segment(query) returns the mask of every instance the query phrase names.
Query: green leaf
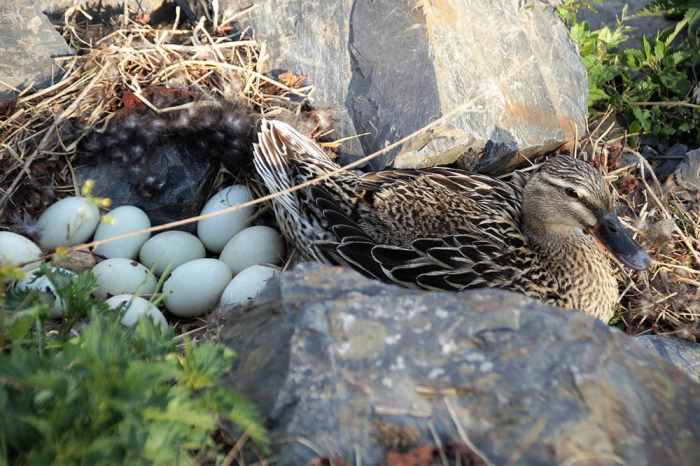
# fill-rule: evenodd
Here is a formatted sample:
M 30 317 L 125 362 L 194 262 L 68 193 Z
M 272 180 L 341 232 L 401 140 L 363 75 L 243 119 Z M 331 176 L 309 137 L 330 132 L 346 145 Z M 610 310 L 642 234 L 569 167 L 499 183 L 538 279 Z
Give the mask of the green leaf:
M 665 57 L 666 53 L 666 46 L 664 42 L 658 39 L 657 39 L 654 46 L 654 57 L 659 61 L 663 59 Z
M 588 99 L 588 105 L 593 106 L 597 103 L 603 102 L 607 102 L 609 100 L 609 96 L 600 88 L 593 88 L 589 90 Z
M 15 341 L 25 339 L 29 334 L 35 322 L 48 312 L 47 308 L 44 306 L 35 306 L 16 313 L 10 316 L 6 324 L 8 327 L 6 330 L 10 339 Z
M 633 107 L 632 110 L 633 114 L 638 122 L 639 122 L 640 128 L 643 132 L 650 132 L 651 128 L 650 115 L 650 110 L 642 109 L 638 107 Z
M 652 57 L 651 46 L 646 36 L 642 36 L 642 43 L 644 55 L 644 59 L 647 61 L 651 59 Z

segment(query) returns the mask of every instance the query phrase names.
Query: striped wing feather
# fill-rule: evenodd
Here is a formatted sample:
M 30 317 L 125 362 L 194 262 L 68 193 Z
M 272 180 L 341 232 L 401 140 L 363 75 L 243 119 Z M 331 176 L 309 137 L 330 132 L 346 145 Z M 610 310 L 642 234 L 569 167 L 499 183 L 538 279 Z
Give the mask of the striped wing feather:
M 511 288 L 524 271 L 517 266 L 526 266 L 528 261 L 524 238 L 519 228 L 521 190 L 518 185 L 513 186 L 487 178 L 442 168 L 422 170 L 403 170 L 379 172 L 364 176 L 358 188 L 366 192 L 375 193 L 399 187 L 409 189 L 417 176 L 428 176 L 438 184 L 447 187 L 457 195 L 470 196 L 476 206 L 471 217 L 459 226 L 459 232 L 445 236 L 417 238 L 408 245 L 392 245 L 380 244 L 364 231 L 355 218 L 339 205 L 333 194 L 323 187 L 314 187 L 312 195 L 320 217 L 337 238 L 336 242 L 330 245 L 342 260 L 370 277 L 403 285 L 436 290 L 460 290 L 477 287 L 502 284 Z M 480 203 L 479 197 L 489 197 Z

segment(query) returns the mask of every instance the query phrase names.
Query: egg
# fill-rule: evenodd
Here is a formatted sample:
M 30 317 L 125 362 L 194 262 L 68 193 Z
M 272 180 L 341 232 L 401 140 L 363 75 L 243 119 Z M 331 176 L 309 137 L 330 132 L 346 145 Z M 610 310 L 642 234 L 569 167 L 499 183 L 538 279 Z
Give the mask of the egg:
M 260 295 L 267 285 L 269 281 L 277 275 L 277 271 L 273 268 L 259 265 L 254 265 L 247 268 L 235 276 L 226 287 L 222 295 L 220 303 L 223 306 L 235 306 L 244 305 L 256 299 Z
M 67 197 L 55 203 L 42 213 L 37 222 L 39 229 L 39 243 L 42 248 L 51 249 L 61 246 L 72 246 L 83 243 L 90 239 L 97 228 L 100 218 L 99 208 L 84 197 Z
M 107 306 L 114 310 L 118 308 L 123 304 L 128 302 L 126 310 L 121 320 L 121 324 L 127 327 L 135 327 L 140 319 L 147 316 L 151 318 L 155 324 L 159 326 L 163 331 L 167 330 L 168 326 L 167 320 L 156 306 L 147 300 L 140 297 L 128 294 L 114 296 L 106 301 Z
M 247 207 L 236 211 L 200 221 L 197 225 L 197 235 L 209 251 L 220 253 L 228 241 L 237 233 L 245 228 L 249 223 L 254 211 L 253 207 Z M 204 206 L 201 215 L 205 215 L 220 210 L 250 201 L 252 197 L 248 187 L 241 185 L 235 185 L 224 189 L 213 196 Z
M 151 227 L 151 223 L 146 213 L 138 207 L 125 205 L 117 208 L 109 212 L 99 225 L 95 233 L 94 240 L 101 240 L 131 232 L 146 229 Z M 123 258 L 132 259 L 136 258 L 142 246 L 150 237 L 150 233 L 143 233 L 138 235 L 122 239 L 99 245 L 95 248 L 95 253 L 106 258 Z
M 53 282 L 45 275 L 38 276 L 41 269 L 37 268 L 30 271 L 25 278 L 16 284 L 16 289 L 21 290 L 35 290 L 45 295 L 50 304 L 51 313 L 51 317 L 57 318 L 63 316 L 66 310 L 66 304 L 62 297 L 60 297 Z M 63 277 L 68 280 L 74 278 L 76 274 L 68 270 L 60 268 L 51 268 L 51 271 L 58 275 Z
M 284 256 L 285 246 L 281 236 L 275 229 L 265 226 L 253 226 L 245 229 L 236 234 L 225 246 L 219 258 L 228 265 L 234 273 L 238 273 L 253 265 L 262 264 L 267 264 L 280 265 Z
M 156 275 L 161 275 L 169 265 L 171 271 L 175 268 L 187 262 L 197 259 L 206 257 L 206 252 L 203 244 L 195 235 L 181 231 L 167 231 L 158 234 L 149 239 L 142 247 L 139 256 L 140 262 L 153 271 Z
M 18 234 L 10 232 L 0 232 L 0 264 L 19 264 L 37 260 L 41 257 L 41 250 L 34 242 Z M 28 264 L 25 268 L 31 269 L 36 267 L 36 264 Z
M 141 295 L 154 293 L 156 289 L 157 283 L 155 276 L 145 267 L 136 261 L 122 258 L 104 260 L 91 269 L 93 273 L 97 278 L 98 286 L 94 293 L 98 297 L 103 299 L 112 296 L 123 294 L 136 294 Z
M 233 274 L 227 265 L 220 260 L 207 258 L 198 259 L 185 263 L 174 269 L 170 277 L 163 286 L 164 300 L 167 309 L 175 315 L 182 317 L 191 317 L 201 315 L 213 309 L 219 301 L 222 293 L 232 278 Z

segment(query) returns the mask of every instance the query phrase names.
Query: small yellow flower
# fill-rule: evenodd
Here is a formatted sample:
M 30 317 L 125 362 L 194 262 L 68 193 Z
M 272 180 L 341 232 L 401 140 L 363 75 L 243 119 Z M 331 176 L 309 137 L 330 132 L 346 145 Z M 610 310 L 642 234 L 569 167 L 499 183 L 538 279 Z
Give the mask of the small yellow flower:
M 2 264 L 0 267 L 0 282 L 9 281 L 9 282 L 22 280 L 26 275 L 24 271 L 19 267 L 15 265 L 11 264 Z
M 82 187 L 81 192 L 82 196 L 89 197 L 92 192 L 94 188 L 95 183 L 93 179 L 89 179 L 87 180 L 86 180 Z

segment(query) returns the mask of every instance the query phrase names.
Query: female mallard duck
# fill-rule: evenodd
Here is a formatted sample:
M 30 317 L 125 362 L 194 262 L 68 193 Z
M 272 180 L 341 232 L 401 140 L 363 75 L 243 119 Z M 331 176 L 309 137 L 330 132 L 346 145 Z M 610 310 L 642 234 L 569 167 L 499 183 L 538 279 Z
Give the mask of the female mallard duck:
M 434 290 L 459 290 L 488 287 L 512 290 L 564 308 L 579 309 L 608 323 L 614 313 L 620 295 L 608 252 L 632 269 L 645 270 L 651 259 L 630 236 L 614 212 L 613 196 L 600 173 L 588 164 L 567 156 L 557 156 L 545 162 L 535 174 L 529 177 L 516 173 L 510 182 L 452 169 L 389 170 L 366 174 L 344 171 L 333 175 L 319 184 L 274 198 L 273 206 L 284 235 L 308 258 L 334 264 L 346 264 L 370 277 L 402 285 Z M 254 147 L 254 166 L 271 193 L 279 193 L 295 185 L 339 169 L 318 145 L 288 125 L 278 121 L 263 121 L 258 142 Z

